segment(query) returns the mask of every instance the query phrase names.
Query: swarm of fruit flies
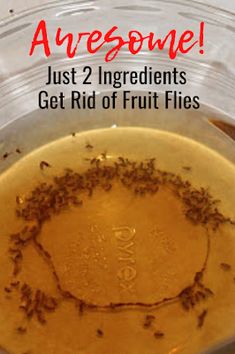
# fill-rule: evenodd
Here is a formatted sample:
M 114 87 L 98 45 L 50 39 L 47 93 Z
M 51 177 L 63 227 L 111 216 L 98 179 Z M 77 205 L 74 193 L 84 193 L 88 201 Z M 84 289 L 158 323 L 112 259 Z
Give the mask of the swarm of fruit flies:
M 104 152 L 101 158 L 95 157 L 89 158 L 89 165 L 86 171 L 82 173 L 67 168 L 63 174 L 54 177 L 51 183 L 41 183 L 27 196 L 23 199 L 19 196 L 16 197 L 16 215 L 25 221 L 26 225 L 23 229 L 10 236 L 11 245 L 8 252 L 13 263 L 13 277 L 17 277 L 21 270 L 24 251 L 29 244 L 33 244 L 48 265 L 53 275 L 58 291 L 58 298 L 52 297 L 38 289 L 32 289 L 29 284 L 22 284 L 15 279 L 9 286 L 5 288 L 5 292 L 9 293 L 14 290 L 19 292 L 21 301 L 20 308 L 27 318 L 36 317 L 41 324 L 46 323 L 45 313 L 54 312 L 58 306 L 60 301 L 68 299 L 73 300 L 81 315 L 86 310 L 112 310 L 126 308 L 154 308 L 173 301 L 178 301 L 187 312 L 199 302 L 204 301 L 209 297 L 213 296 L 213 291 L 203 284 L 203 277 L 206 267 L 210 249 L 210 239 L 208 231 L 208 247 L 205 261 L 201 268 L 195 275 L 193 283 L 174 296 L 154 303 L 135 302 L 123 303 L 108 303 L 104 305 L 98 305 L 78 298 L 63 288 L 51 256 L 38 239 L 44 224 L 54 216 L 70 208 L 82 207 L 84 201 L 87 197 L 91 198 L 95 189 L 100 188 L 105 192 L 110 193 L 114 182 L 118 182 L 135 194 L 136 198 L 143 198 L 147 195 L 156 194 L 160 188 L 168 188 L 182 203 L 185 216 L 190 222 L 196 225 L 200 224 L 208 230 L 216 231 L 220 226 L 226 223 L 235 223 L 230 219 L 224 216 L 218 209 L 219 200 L 214 200 L 207 190 L 203 188 L 199 189 L 194 188 L 189 182 L 184 180 L 178 175 L 156 168 L 154 158 L 139 162 L 121 156 L 111 163 L 105 160 L 108 153 Z M 154 317 L 149 314 L 144 324 L 145 328 L 151 327 Z M 198 327 L 202 327 L 207 311 L 198 316 Z M 41 170 L 52 166 L 47 162 L 42 160 L 39 165 Z M 153 336 L 160 338 L 164 337 L 164 332 L 158 331 Z M 92 151 L 94 147 L 88 142 L 85 149 Z M 97 330 L 97 336 L 102 337 L 104 332 Z M 18 332 L 24 333 L 21 327 Z M 191 171 L 188 167 L 184 170 Z

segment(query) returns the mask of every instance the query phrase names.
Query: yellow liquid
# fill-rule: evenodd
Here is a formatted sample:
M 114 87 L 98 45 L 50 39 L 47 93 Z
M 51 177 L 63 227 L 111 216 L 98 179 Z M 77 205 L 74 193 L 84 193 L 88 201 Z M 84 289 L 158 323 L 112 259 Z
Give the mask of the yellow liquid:
M 39 237 L 41 243 L 51 256 L 62 286 L 77 298 L 104 307 L 111 303 L 142 303 L 147 306 L 128 306 L 115 310 L 110 309 L 86 311 L 81 315 L 72 300 L 61 301 L 55 312 L 46 315 L 47 324 L 42 325 L 33 317 L 29 322 L 24 319 L 23 312 L 19 310 L 20 301 L 18 292 L 0 292 L 0 346 L 14 354 L 33 353 L 84 354 L 100 354 L 111 352 L 115 354 L 198 353 L 210 345 L 233 334 L 235 323 L 235 238 L 234 225 L 225 225 L 211 235 L 209 256 L 203 282 L 213 291 L 214 296 L 198 304 L 189 311 L 185 311 L 177 300 L 152 308 L 146 305 L 160 302 L 165 298 L 173 298 L 186 287 L 192 284 L 196 272 L 201 270 L 208 251 L 207 231 L 200 225 L 194 225 L 184 216 L 182 204 L 169 190 L 162 188 L 156 194 L 138 197 L 116 181 L 111 191 L 105 192 L 98 188 L 91 197 L 85 196 L 83 206 L 67 210 L 53 217 L 46 222 Z M 235 169 L 233 165 L 212 151 L 192 141 L 173 134 L 148 129 L 134 128 L 118 128 L 86 132 L 64 138 L 45 146 L 22 159 L 0 177 L 0 215 L 1 245 L 0 254 L 1 264 L 0 283 L 4 289 L 12 278 L 12 262 L 8 259 L 9 235 L 18 231 L 24 226 L 24 221 L 15 216 L 16 195 L 23 199 L 41 182 L 51 183 L 53 177 L 62 173 L 65 167 L 82 172 L 90 167 L 88 159 L 107 151 L 107 163 L 111 163 L 121 155 L 138 162 L 155 156 L 157 168 L 181 175 L 183 179 L 188 180 L 197 188 L 208 187 L 214 198 L 222 200 L 220 208 L 225 215 L 235 219 L 234 209 L 235 197 Z M 59 295 L 51 269 L 32 244 L 25 249 L 22 270 L 16 279 L 55 297 Z M 197 328 L 198 315 L 205 309 L 209 310 L 203 328 Z M 148 328 L 144 327 L 146 315 L 154 315 L 155 319 Z M 39 170 L 40 161 L 48 161 L 53 167 Z M 222 262 L 231 265 L 231 270 L 226 272 L 219 267 Z M 18 326 L 27 326 L 27 332 L 23 334 L 16 332 Z M 153 335 L 159 331 L 165 334 L 161 339 Z M 95 147 L 89 150 L 85 147 L 88 142 Z M 191 170 L 183 169 L 182 166 L 190 166 Z M 102 337 L 97 331 L 102 330 Z

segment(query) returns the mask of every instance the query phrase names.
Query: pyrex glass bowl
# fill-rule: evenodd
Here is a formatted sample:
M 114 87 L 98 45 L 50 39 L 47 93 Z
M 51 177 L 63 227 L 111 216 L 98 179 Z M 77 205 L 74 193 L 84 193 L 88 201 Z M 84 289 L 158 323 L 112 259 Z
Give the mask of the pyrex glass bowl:
M 71 1 L 51 1 L 45 5 L 33 8 L 0 21 L 0 151 L 2 155 L 16 146 L 23 146 L 23 155 L 42 145 L 72 132 L 114 126 L 139 126 L 155 128 L 174 132 L 194 139 L 208 146 L 235 163 L 235 142 L 209 122 L 208 117 L 216 118 L 231 124 L 235 123 L 235 14 L 215 7 L 205 5 L 196 1 L 178 0 L 140 0 L 127 2 L 126 0 L 90 0 Z M 79 110 L 47 111 L 38 109 L 38 92 L 45 88 L 48 64 L 57 70 L 65 70 L 75 66 L 78 71 L 85 65 L 90 65 L 93 70 L 93 83 L 87 92 L 94 90 L 100 95 L 110 89 L 97 83 L 97 67 L 101 65 L 108 70 L 141 70 L 145 64 L 156 70 L 171 70 L 176 67 L 187 72 L 187 83 L 183 93 L 189 95 L 199 95 L 202 106 L 199 114 L 195 112 L 188 115 L 187 111 L 165 112 L 153 114 L 147 111 L 136 114 L 118 109 L 111 113 L 98 109 L 94 111 Z M 150 52 L 143 50 L 140 54 L 133 56 L 123 48 L 116 59 L 108 63 L 104 63 L 104 50 L 92 55 L 87 54 L 84 43 L 80 47 L 77 55 L 72 59 L 66 58 L 64 48 L 51 45 L 52 56 L 46 59 L 41 51 L 36 49 L 37 55 L 29 56 L 30 45 L 37 25 L 40 19 L 45 19 L 51 37 L 59 25 L 65 33 L 91 30 L 98 28 L 105 31 L 115 25 L 119 27 L 119 31 L 123 36 L 131 29 L 137 29 L 143 33 L 154 32 L 162 36 L 174 27 L 180 32 L 186 29 L 198 30 L 200 21 L 205 21 L 205 54 L 201 55 L 195 51 L 183 56 L 179 54 L 175 60 L 170 60 L 167 55 L 167 50 Z M 151 90 L 163 91 L 167 89 L 178 89 L 173 86 L 136 86 L 124 85 L 125 90 L 130 89 L 140 93 Z M 19 158 L 15 155 L 0 165 L 0 171 L 4 171 Z M 46 87 L 50 94 L 58 94 L 61 90 L 61 85 Z M 66 97 L 70 97 L 71 85 L 62 87 Z M 85 90 L 82 85 L 78 84 L 75 90 Z M 80 71 L 81 82 L 85 75 Z

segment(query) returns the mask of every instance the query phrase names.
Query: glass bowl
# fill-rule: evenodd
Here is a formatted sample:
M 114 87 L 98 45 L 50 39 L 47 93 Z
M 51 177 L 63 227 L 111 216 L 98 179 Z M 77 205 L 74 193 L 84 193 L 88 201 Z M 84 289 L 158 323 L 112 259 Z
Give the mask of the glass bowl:
M 235 164 L 235 141 L 212 121 L 219 121 L 235 126 L 235 102 L 234 98 L 235 86 L 235 14 L 225 10 L 200 3 L 196 1 L 178 0 L 139 0 L 128 4 L 126 0 L 111 1 L 107 0 L 87 0 L 71 1 L 53 1 L 41 6 L 32 8 L 0 21 L 0 155 L 18 146 L 22 147 L 22 156 L 47 143 L 75 132 L 101 128 L 121 126 L 134 126 L 158 129 L 176 133 L 200 142 L 217 152 Z M 75 89 L 84 91 L 88 94 L 94 90 L 101 96 L 116 89 L 98 83 L 98 68 L 101 64 L 103 68 L 112 72 L 116 70 L 142 70 L 145 65 L 151 66 L 153 70 L 172 70 L 176 67 L 178 71 L 187 71 L 187 85 L 182 88 L 183 95 L 200 96 L 201 110 L 189 113 L 185 110 L 169 111 L 160 110 L 153 114 L 151 110 L 139 111 L 135 114 L 129 110 L 124 110 L 119 106 L 110 113 L 99 107 L 95 111 L 89 110 L 38 110 L 38 92 L 46 88 L 47 70 L 49 65 L 55 70 L 67 70 L 73 67 L 77 68 L 79 81 Z M 66 58 L 64 47 L 56 47 L 53 43 L 53 35 L 58 27 L 62 27 L 64 33 L 91 30 L 97 28 L 105 32 L 116 24 L 124 37 L 130 29 L 136 29 L 143 33 L 154 32 L 161 36 L 174 27 L 180 32 L 188 28 L 197 32 L 201 21 L 205 21 L 205 33 L 204 56 L 194 51 L 183 56 L 179 54 L 175 60 L 169 60 L 167 50 L 150 52 L 144 49 L 134 57 L 123 48 L 114 60 L 108 63 L 104 63 L 105 49 L 88 56 L 84 42 L 80 45 L 77 55 L 72 59 Z M 30 57 L 29 52 L 34 32 L 38 23 L 42 19 L 46 20 L 53 54 L 49 58 L 45 58 L 41 50 L 36 49 L 36 54 Z M 146 91 L 157 90 L 160 94 L 167 90 L 180 90 L 176 85 L 167 86 L 159 85 L 126 85 L 116 91 L 131 90 L 142 96 Z M 92 85 L 86 86 L 82 85 L 85 75 L 81 69 L 87 65 L 91 66 L 93 72 Z M 4 171 L 18 160 L 19 156 L 13 155 L 0 165 L 0 172 Z M 47 86 L 48 94 L 57 95 L 63 90 L 60 85 Z M 71 85 L 63 86 L 66 98 L 70 97 Z

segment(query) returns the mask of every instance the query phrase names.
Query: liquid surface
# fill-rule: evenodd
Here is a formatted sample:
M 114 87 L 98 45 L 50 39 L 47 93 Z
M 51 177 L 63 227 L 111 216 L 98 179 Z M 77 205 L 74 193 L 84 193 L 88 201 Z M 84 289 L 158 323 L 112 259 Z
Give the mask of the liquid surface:
M 101 164 L 112 164 L 121 156 L 140 163 L 147 159 L 156 158 L 156 168 L 176 174 L 187 180 L 196 188 L 208 188 L 213 198 L 221 200 L 219 208 L 224 215 L 234 220 L 235 187 L 235 167 L 215 153 L 194 142 L 175 135 L 152 130 L 136 128 L 117 128 L 76 134 L 47 145 L 22 159 L 0 177 L 0 211 L 1 247 L 0 254 L 1 264 L 0 283 L 3 289 L 16 280 L 30 285 L 31 289 L 39 289 L 52 298 L 59 299 L 57 309 L 46 313 L 44 325 L 33 316 L 30 320 L 25 318 L 24 311 L 20 310 L 21 300 L 17 289 L 0 291 L 0 346 L 15 354 L 31 353 L 92 354 L 104 353 L 111 347 L 114 354 L 197 353 L 215 342 L 233 334 L 235 323 L 235 234 L 233 225 L 225 224 L 213 233 L 210 229 L 210 246 L 208 250 L 208 231 L 200 224 L 195 225 L 186 218 L 182 202 L 168 189 L 163 187 L 156 193 L 139 196 L 115 180 L 110 191 L 96 188 L 90 196 L 84 193 L 82 206 L 67 209 L 45 222 L 39 236 L 39 242 L 50 255 L 50 261 L 45 259 L 39 249 L 30 244 L 25 248 L 21 272 L 13 280 L 12 275 L 13 264 L 9 257 L 9 235 L 24 228 L 25 221 L 16 217 L 16 195 L 19 204 L 23 203 L 28 194 L 41 183 L 51 183 L 54 176 L 61 175 L 65 168 L 82 173 L 91 167 L 89 158 L 99 157 Z M 187 311 L 177 297 L 181 291 L 193 284 L 196 275 L 207 261 L 203 279 L 205 285 L 213 294 Z M 58 296 L 58 285 L 55 281 L 50 263 L 52 262 L 61 286 L 76 299 L 82 299 L 85 303 L 98 305 L 97 309 L 89 310 L 77 308 L 72 297 L 62 302 Z M 112 308 L 111 304 L 121 304 L 120 308 Z M 40 167 L 40 161 L 46 162 L 51 166 L 44 165 Z M 204 325 L 199 326 L 200 318 Z M 164 298 L 173 300 L 164 302 Z

